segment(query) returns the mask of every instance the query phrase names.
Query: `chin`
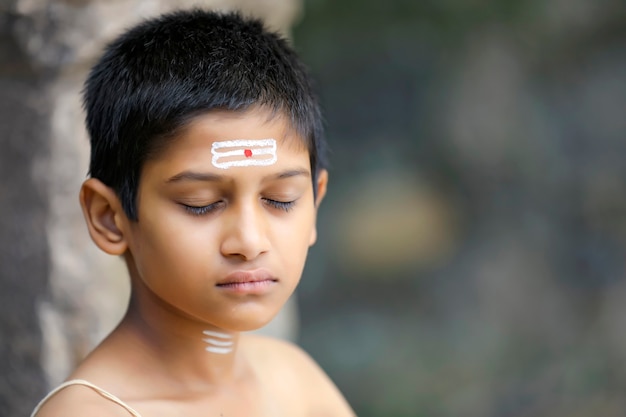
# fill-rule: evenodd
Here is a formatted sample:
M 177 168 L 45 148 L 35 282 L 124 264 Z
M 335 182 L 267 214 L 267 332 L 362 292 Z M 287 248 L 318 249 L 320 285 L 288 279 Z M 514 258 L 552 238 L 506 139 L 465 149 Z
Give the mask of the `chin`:
M 265 326 L 271 322 L 274 317 L 278 314 L 279 310 L 273 311 L 260 311 L 251 311 L 239 312 L 224 320 L 219 327 L 235 331 L 244 332 L 257 330 Z

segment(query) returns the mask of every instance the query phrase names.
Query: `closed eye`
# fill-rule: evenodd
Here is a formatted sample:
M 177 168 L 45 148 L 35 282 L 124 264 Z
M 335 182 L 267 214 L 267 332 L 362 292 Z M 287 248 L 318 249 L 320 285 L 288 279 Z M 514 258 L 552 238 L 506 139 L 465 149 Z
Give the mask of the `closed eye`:
M 200 206 L 194 206 L 186 204 L 180 203 L 188 212 L 194 215 L 199 216 L 203 215 L 208 214 L 222 207 L 224 203 L 223 201 L 219 201 L 208 205 Z
M 264 202 L 270 206 L 274 208 L 275 208 L 288 212 L 295 206 L 296 200 L 284 202 L 266 198 L 263 198 Z

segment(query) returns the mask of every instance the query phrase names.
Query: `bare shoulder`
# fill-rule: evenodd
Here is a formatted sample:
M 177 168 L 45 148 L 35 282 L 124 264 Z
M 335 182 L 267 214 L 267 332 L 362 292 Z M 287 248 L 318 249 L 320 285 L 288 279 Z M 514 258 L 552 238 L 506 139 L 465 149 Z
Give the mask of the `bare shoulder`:
M 336 386 L 310 355 L 301 348 L 293 343 L 254 334 L 246 334 L 241 341 L 244 348 L 254 367 L 265 381 L 271 386 L 274 391 L 301 404 L 306 404 L 307 414 L 313 417 L 322 417 L 326 416 L 347 417 L 355 415 Z
M 81 417 L 85 416 L 96 417 L 128 417 L 128 412 L 118 404 L 104 398 L 90 387 L 83 385 L 77 384 L 64 387 L 55 393 L 46 400 L 36 414 L 35 417 Z
M 251 348 L 249 357 L 254 357 L 255 361 L 262 368 L 267 368 L 281 374 L 287 373 L 292 375 L 302 381 L 308 388 L 313 383 L 317 383 L 323 385 L 331 383 L 329 378 L 310 355 L 300 347 L 295 344 L 288 341 L 272 338 L 264 336 L 251 334 L 246 336 L 245 344 Z

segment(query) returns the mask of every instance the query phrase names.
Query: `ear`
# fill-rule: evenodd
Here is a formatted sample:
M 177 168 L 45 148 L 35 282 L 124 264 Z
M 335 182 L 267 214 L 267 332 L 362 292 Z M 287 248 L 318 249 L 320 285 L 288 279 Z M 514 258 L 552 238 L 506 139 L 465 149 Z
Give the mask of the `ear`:
M 323 169 L 318 172 L 317 178 L 316 189 L 316 195 L 315 206 L 316 214 L 319 207 L 322 201 L 326 194 L 328 181 L 328 170 Z M 317 231 L 316 224 L 314 224 L 313 227 L 310 240 L 309 245 L 313 245 L 316 241 L 317 237 Z
M 123 233 L 122 223 L 125 216 L 119 200 L 114 191 L 99 180 L 94 178 L 90 178 L 83 183 L 80 193 L 80 202 L 90 236 L 94 242 L 100 249 L 109 254 L 116 255 L 120 255 L 126 252 L 128 245 Z

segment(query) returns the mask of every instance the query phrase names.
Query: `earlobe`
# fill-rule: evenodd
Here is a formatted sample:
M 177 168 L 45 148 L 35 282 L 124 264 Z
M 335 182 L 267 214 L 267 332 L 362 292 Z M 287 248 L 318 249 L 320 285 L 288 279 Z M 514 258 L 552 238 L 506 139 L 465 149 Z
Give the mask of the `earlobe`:
M 100 249 L 109 254 L 116 255 L 121 255 L 127 250 L 127 243 L 123 231 L 121 222 L 124 215 L 121 205 L 117 196 L 114 191 L 99 180 L 94 178 L 90 178 L 83 183 L 80 193 L 80 202 L 90 236 L 94 242 Z
M 328 181 L 328 170 L 323 169 L 318 172 L 316 185 L 316 195 L 315 206 L 316 214 L 319 207 L 322 201 L 326 194 Z M 311 246 L 316 242 L 317 236 L 317 229 L 315 223 L 312 230 L 310 239 L 309 244 Z

